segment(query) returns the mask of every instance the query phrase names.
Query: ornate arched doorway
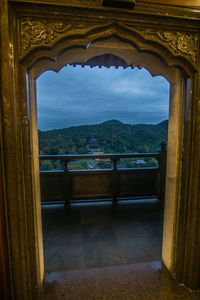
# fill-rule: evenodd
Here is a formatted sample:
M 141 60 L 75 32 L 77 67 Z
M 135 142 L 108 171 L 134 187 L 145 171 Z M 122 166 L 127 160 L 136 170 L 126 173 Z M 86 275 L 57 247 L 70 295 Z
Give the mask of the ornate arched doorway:
M 168 147 L 166 195 L 163 250 L 162 254 L 163 262 L 169 271 L 180 281 L 192 288 L 199 288 L 200 262 L 195 254 L 195 243 L 199 240 L 199 236 L 193 232 L 198 225 L 197 201 L 198 196 L 192 190 L 192 180 L 198 172 L 195 163 L 190 161 L 190 157 L 196 154 L 196 149 L 193 142 L 198 133 L 199 127 L 197 114 L 199 110 L 196 98 L 199 92 L 197 85 L 198 77 L 197 69 L 198 49 L 198 33 L 181 31 L 180 27 L 166 30 L 165 26 L 160 26 L 156 23 L 152 24 L 148 19 L 142 24 L 126 15 L 113 17 L 105 14 L 102 19 L 100 10 L 97 14 L 86 17 L 80 9 L 78 18 L 76 10 L 61 12 L 58 7 L 58 11 L 52 14 L 32 9 L 32 13 L 18 9 L 15 19 L 17 26 L 13 26 L 12 38 L 15 52 L 10 55 L 11 80 L 13 91 L 12 107 L 14 111 L 8 111 L 12 116 L 12 121 L 9 125 L 12 133 L 16 133 L 15 142 L 20 141 L 15 150 L 18 155 L 16 164 L 17 180 L 17 194 L 19 215 L 12 201 L 8 202 L 8 214 L 10 238 L 9 246 L 14 278 L 14 289 L 21 295 L 41 291 L 44 276 L 43 265 L 43 252 L 41 228 L 40 196 L 39 187 L 39 174 L 36 107 L 36 86 L 35 81 L 41 73 L 47 70 L 59 71 L 65 64 L 78 62 L 84 64 L 97 55 L 112 54 L 121 58 L 129 65 L 141 65 L 150 71 L 152 75 L 163 75 L 170 83 L 169 143 Z M 7 164 L 8 177 L 15 182 L 14 177 L 10 175 L 13 165 Z M 9 198 L 16 193 L 16 188 L 12 187 Z M 192 275 L 191 266 L 195 267 L 196 275 Z M 26 92 L 27 82 L 29 83 L 29 98 Z M 19 267 L 23 276 L 19 276 Z M 193 212 L 194 219 L 190 220 Z M 12 185 L 8 182 L 8 188 Z

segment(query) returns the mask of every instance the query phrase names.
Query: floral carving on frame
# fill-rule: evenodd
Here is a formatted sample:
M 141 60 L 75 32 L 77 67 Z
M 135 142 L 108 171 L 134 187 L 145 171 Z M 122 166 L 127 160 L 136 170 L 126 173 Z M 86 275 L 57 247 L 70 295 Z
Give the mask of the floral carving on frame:
M 71 26 L 62 22 L 51 22 L 47 24 L 46 22 L 39 19 L 23 18 L 21 21 L 20 25 L 21 33 L 21 45 L 24 51 L 28 49 L 30 46 L 35 45 L 45 45 L 51 43 L 54 39 L 58 37 L 59 34 L 64 32 L 68 30 Z
M 193 65 L 196 64 L 198 52 L 198 36 L 192 33 L 168 31 L 158 31 L 154 29 L 138 27 L 132 27 L 123 23 L 116 22 L 112 23 L 105 23 L 101 21 L 83 22 L 70 20 L 66 22 L 66 21 L 51 19 L 47 19 L 28 17 L 21 17 L 19 20 L 20 35 L 19 33 L 20 54 L 22 57 L 32 49 L 36 47 L 52 46 L 55 41 L 61 38 L 78 34 L 85 34 L 94 29 L 95 31 L 100 29 L 101 32 L 108 30 L 114 34 L 117 34 L 119 28 L 123 28 L 124 30 L 128 30 L 132 32 L 134 39 L 134 33 L 140 34 L 144 41 L 152 41 L 163 45 L 170 50 L 171 53 L 176 56 L 183 56 L 190 60 Z
M 175 32 L 167 31 L 160 32 L 162 31 L 154 31 L 148 28 L 145 32 L 145 37 L 149 39 L 153 36 L 157 38 L 163 42 L 172 50 L 175 55 L 177 54 L 187 56 L 193 61 L 191 62 L 196 62 L 197 60 L 198 46 L 198 36 L 190 33 Z
M 18 20 L 20 33 L 19 35 L 20 55 L 23 56 L 31 50 L 32 48 L 44 46 L 52 46 L 55 41 L 64 36 L 68 36 L 78 34 L 82 34 L 95 27 L 101 27 L 106 25 L 102 24 L 92 24 L 84 22 L 70 21 L 69 22 L 57 20 L 59 21 L 48 19 L 35 18 L 27 17 L 23 17 Z

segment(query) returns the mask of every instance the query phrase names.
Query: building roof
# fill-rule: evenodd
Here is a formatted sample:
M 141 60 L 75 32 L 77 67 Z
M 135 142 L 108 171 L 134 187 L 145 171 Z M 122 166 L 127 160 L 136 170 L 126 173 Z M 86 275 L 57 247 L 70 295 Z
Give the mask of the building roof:
M 136 160 L 135 163 L 140 164 L 144 164 L 146 162 L 143 160 Z
M 95 138 L 89 138 L 91 139 L 87 142 L 90 143 L 98 143 L 97 139 Z

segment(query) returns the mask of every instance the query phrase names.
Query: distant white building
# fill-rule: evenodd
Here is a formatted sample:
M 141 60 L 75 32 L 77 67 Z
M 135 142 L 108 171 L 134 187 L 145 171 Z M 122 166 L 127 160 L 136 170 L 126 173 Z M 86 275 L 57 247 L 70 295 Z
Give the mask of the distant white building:
M 143 160 L 137 160 L 134 162 L 136 167 L 140 167 L 144 165 L 145 163 L 145 161 Z

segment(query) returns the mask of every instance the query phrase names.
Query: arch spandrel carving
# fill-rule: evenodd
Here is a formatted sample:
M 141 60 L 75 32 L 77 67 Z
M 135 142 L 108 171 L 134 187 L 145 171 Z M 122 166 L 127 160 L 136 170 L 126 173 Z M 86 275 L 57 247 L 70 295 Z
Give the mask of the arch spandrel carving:
M 19 54 L 19 59 L 24 61 L 28 57 L 32 59 L 31 64 L 33 64 L 38 58 L 46 56 L 55 59 L 59 52 L 68 47 L 78 45 L 85 47 L 87 47 L 88 43 L 100 38 L 103 38 L 115 35 L 132 43 L 138 47 L 140 51 L 149 51 L 158 55 L 163 59 L 168 66 L 178 66 L 185 70 L 189 74 L 195 71 L 198 59 L 199 36 L 195 33 L 192 33 L 176 31 L 163 31 L 152 28 L 147 28 L 134 26 L 120 22 L 110 22 L 104 23 L 99 20 L 95 21 L 82 22 L 73 20 L 69 21 L 56 19 L 51 19 L 35 17 L 23 17 L 18 18 L 18 25 L 19 32 L 18 36 Z
M 43 47 L 50 48 L 61 39 L 66 38 L 72 36 L 83 36 L 88 34 L 88 32 L 93 32 L 93 30 L 97 30 L 100 28 L 107 28 L 113 23 L 108 23 L 104 24 L 96 22 L 95 23 L 89 22 L 64 21 L 62 20 L 40 19 L 42 18 L 21 17 L 23 18 L 18 19 L 20 35 L 19 33 L 19 47 L 20 59 L 24 57 L 28 54 L 33 50 L 37 48 Z
M 140 30 L 143 32 L 143 36 L 145 40 L 151 41 L 160 42 L 166 47 L 171 50 L 172 54 L 175 56 L 183 56 L 188 58 L 192 63 L 196 63 L 197 61 L 198 49 L 198 35 L 192 33 L 188 33 L 176 31 L 160 31 L 153 29 L 148 29 Z

